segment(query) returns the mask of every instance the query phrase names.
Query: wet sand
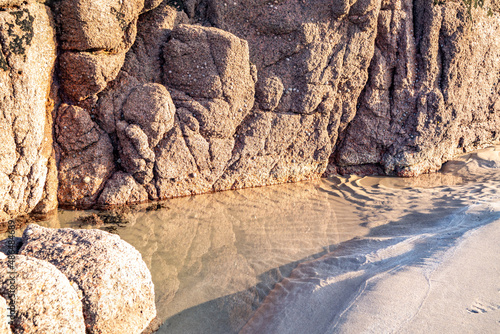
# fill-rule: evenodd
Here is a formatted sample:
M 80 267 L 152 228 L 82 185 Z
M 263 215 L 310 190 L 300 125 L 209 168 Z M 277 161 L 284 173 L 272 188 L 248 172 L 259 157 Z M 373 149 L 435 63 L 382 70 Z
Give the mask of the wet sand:
M 380 177 L 341 177 L 272 187 L 249 189 L 170 200 L 163 203 L 163 208 L 139 207 L 135 210 L 96 213 L 106 222 L 100 228 L 117 233 L 139 250 L 151 270 L 155 286 L 159 320 L 163 323 L 158 333 L 420 333 L 496 333 L 500 331 L 500 209 L 499 205 L 500 169 L 499 148 L 490 148 L 460 158 L 446 165 L 442 172 L 411 179 Z M 93 212 L 62 212 L 44 225 L 53 226 L 96 228 L 83 224 L 79 219 Z
M 499 215 L 500 207 L 478 206 L 456 216 L 436 233 L 386 238 L 379 237 L 352 241 L 319 259 L 303 263 L 296 268 L 288 278 L 276 285 L 256 313 L 243 329 L 243 333 L 497 333 L 500 329 L 500 224 Z M 475 221 L 475 225 L 485 225 L 461 235 L 469 225 L 469 220 Z

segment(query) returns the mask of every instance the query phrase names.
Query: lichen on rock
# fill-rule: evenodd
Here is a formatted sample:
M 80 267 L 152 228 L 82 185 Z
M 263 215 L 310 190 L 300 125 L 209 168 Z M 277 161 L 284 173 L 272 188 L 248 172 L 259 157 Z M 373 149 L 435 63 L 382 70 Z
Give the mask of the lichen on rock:
M 72 0 L 45 5 L 8 0 L 0 3 L 7 10 L 0 12 L 0 70 L 2 109 L 7 111 L 0 123 L 2 141 L 0 167 L 0 202 L 2 220 L 37 207 L 44 212 L 55 206 L 55 188 L 61 204 L 76 207 L 131 203 L 146 196 L 152 200 L 230 189 L 283 183 L 321 177 L 327 169 L 339 173 L 383 173 L 391 175 L 412 176 L 438 170 L 443 162 L 458 154 L 499 141 L 499 42 L 500 18 L 496 2 L 485 2 L 484 7 L 470 11 L 462 1 L 449 1 L 434 4 L 432 0 L 343 0 L 279 1 L 275 3 L 259 0 L 239 2 L 187 0 L 171 1 Z M 55 81 L 51 73 L 55 55 L 54 26 L 48 13 L 55 13 L 60 51 Z M 52 119 L 55 115 L 56 145 L 51 142 Z M 29 71 L 39 59 L 45 72 Z M 74 129 L 67 127 L 70 113 L 75 124 Z M 55 85 L 60 84 L 58 99 L 54 98 Z M 134 189 L 132 193 L 123 190 L 126 184 Z M 25 123 L 36 115 L 36 122 Z M 60 177 L 54 177 L 56 165 Z M 45 144 L 39 151 L 41 137 Z
M 22 5 L 18 8 L 6 8 L 0 12 L 0 110 L 0 138 L 2 142 L 0 146 L 0 220 L 4 221 L 11 217 L 31 212 L 43 198 L 51 197 L 44 192 L 55 189 L 45 184 L 49 180 L 47 176 L 55 166 L 50 167 L 49 160 L 53 154 L 52 143 L 52 119 L 46 116 L 52 114 L 52 104 L 48 102 L 54 98 L 53 72 L 56 56 L 55 28 L 50 12 L 46 6 L 36 3 Z M 52 202 L 45 207 L 46 211 L 54 210 L 56 203 Z

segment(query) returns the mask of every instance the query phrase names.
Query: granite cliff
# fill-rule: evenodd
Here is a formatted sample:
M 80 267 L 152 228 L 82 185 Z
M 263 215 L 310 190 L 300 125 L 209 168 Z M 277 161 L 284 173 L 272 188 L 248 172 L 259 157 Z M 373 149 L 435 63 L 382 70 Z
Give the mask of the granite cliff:
M 0 127 L 0 220 L 31 212 L 47 212 L 59 205 L 83 208 L 124 204 L 209 192 L 305 180 L 336 172 L 412 176 L 438 170 L 442 163 L 463 152 L 498 142 L 500 135 L 500 2 L 486 0 L 483 8 L 473 9 L 470 15 L 462 1 L 402 0 L 233 0 L 76 0 L 34 1 L 0 0 Z

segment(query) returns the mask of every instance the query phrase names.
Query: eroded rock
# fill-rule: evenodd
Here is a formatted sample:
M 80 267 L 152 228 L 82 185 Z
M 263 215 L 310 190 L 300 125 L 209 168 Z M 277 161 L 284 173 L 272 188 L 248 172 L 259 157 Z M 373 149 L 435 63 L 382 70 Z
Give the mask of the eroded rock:
M 15 297 L 15 315 L 11 327 L 14 333 L 76 333 L 81 334 L 85 333 L 85 327 L 80 299 L 75 289 L 64 275 L 54 265 L 42 260 L 22 255 L 14 255 L 14 265 L 16 274 L 15 283 L 16 288 Z M 9 303 L 12 297 L 9 292 L 10 280 L 8 258 L 0 259 L 0 295 Z
M 227 32 L 218 29 L 187 25 L 179 25 L 172 32 L 170 41 L 166 44 L 163 54 L 165 60 L 164 71 L 164 83 L 170 88 L 179 92 L 173 91 L 173 98 L 177 107 L 182 107 L 190 111 L 199 124 L 199 131 L 205 137 L 227 138 L 232 136 L 236 129 L 253 105 L 255 84 L 251 74 L 248 43 Z
M 173 127 L 175 108 L 169 93 L 165 87 L 159 84 L 150 83 L 137 86 L 131 91 L 123 106 L 123 119 L 130 123 L 139 125 L 143 130 L 147 136 L 147 140 L 150 147 L 154 148 L 167 132 Z
M 121 172 L 116 172 L 113 176 L 107 183 L 99 198 L 98 203 L 103 206 L 114 205 L 118 205 L 144 202 L 148 200 L 148 193 L 144 187 L 137 183 L 131 175 Z
M 138 251 L 118 236 L 99 230 L 48 229 L 31 223 L 25 230 L 23 236 L 23 246 L 20 250 L 20 254 L 50 262 L 60 270 L 82 293 L 83 312 L 87 333 L 140 333 L 156 315 L 154 289 L 150 273 Z
M 250 60 L 256 67 L 257 77 L 256 104 L 252 113 L 238 126 L 235 148 L 223 174 L 213 186 L 217 190 L 256 186 L 309 179 L 322 175 L 337 141 L 338 135 L 345 129 L 356 113 L 356 101 L 366 82 L 368 66 L 373 55 L 379 1 L 363 1 L 363 8 L 349 15 L 349 8 L 357 8 L 353 1 L 346 4 L 345 15 L 335 15 L 331 9 L 337 6 L 330 1 L 318 0 L 305 3 L 297 1 L 280 2 L 270 5 L 261 1 L 250 1 L 251 11 L 245 5 L 226 6 L 224 1 L 212 1 L 203 11 L 203 4 L 196 5 L 194 11 L 207 18 L 214 26 L 228 31 L 249 42 Z
M 279 77 L 274 76 L 265 78 L 257 83 L 256 92 L 256 98 L 259 103 L 259 107 L 263 110 L 270 111 L 274 110 L 278 105 L 280 101 L 284 91 L 284 86 Z
M 0 12 L 0 111 L 0 174 L 0 221 L 4 221 L 14 216 L 31 212 L 46 194 L 45 191 L 56 190 L 45 183 L 53 181 L 46 178 L 54 166 L 50 167 L 48 162 L 52 154 L 52 123 L 51 114 L 53 106 L 53 93 L 55 88 L 52 78 L 56 53 L 56 46 L 54 25 L 48 7 L 37 3 L 32 3 L 16 8 L 6 8 Z M 44 210 L 50 211 L 55 208 L 56 202 L 48 203 Z
M 117 132 L 120 143 L 120 148 L 121 164 L 125 170 L 132 174 L 141 183 L 147 183 L 151 181 L 153 177 L 153 170 L 155 158 L 155 154 L 152 149 L 148 146 L 148 137 L 140 127 L 135 124 L 130 124 L 122 121 L 117 123 Z
M 143 187 L 151 200 L 213 191 L 274 184 L 320 177 L 327 170 L 344 173 L 381 173 L 411 176 L 439 169 L 443 162 L 462 152 L 499 141 L 499 19 L 497 2 L 484 3 L 493 10 L 490 17 L 485 9 L 474 9 L 470 18 L 462 1 L 434 4 L 427 0 L 326 0 L 269 2 L 260 0 L 240 2 L 185 0 L 176 7 L 169 1 L 74 0 L 50 4 L 57 14 L 61 44 L 58 76 L 62 86 L 56 126 L 57 156 L 52 153 L 50 112 L 55 104 L 49 94 L 55 44 L 50 22 L 49 8 L 39 4 L 24 4 L 18 9 L 8 8 L 0 14 L 3 50 L 0 54 L 0 78 L 4 84 L 2 110 L 8 110 L 0 124 L 0 154 L 0 204 L 2 220 L 34 209 L 47 212 L 55 205 L 55 188 L 62 205 L 88 207 L 108 200 L 117 203 L 143 197 Z M 24 69 L 45 53 L 37 83 L 30 81 L 36 71 Z M 110 185 L 109 194 L 101 196 L 106 183 L 117 171 L 121 173 Z M 32 49 L 35 42 L 46 41 L 39 56 Z M 75 128 L 66 130 L 68 114 L 74 114 Z M 130 185 L 138 195 L 124 194 L 122 184 Z M 123 178 L 124 174 L 134 177 L 137 187 Z M 0 4 L 19 4 L 15 1 Z
M 465 6 L 459 2 L 449 2 L 437 5 L 424 1 L 417 2 L 393 0 L 385 2 L 378 19 L 378 32 L 375 55 L 370 66 L 370 79 L 360 99 L 360 107 L 338 151 L 338 159 L 333 161 L 339 164 L 344 172 L 358 172 L 364 169 L 356 166 L 381 166 L 385 173 L 403 176 L 412 176 L 440 169 L 443 162 L 458 154 L 498 141 L 498 128 L 500 124 L 498 83 L 500 79 L 499 46 L 500 23 L 497 13 L 490 17 L 481 9 L 473 12 L 473 19 L 469 18 Z M 415 11 L 413 6 L 418 6 L 422 10 Z
M 98 125 L 93 122 L 88 112 L 83 108 L 62 104 L 58 111 L 56 131 L 56 137 L 58 145 L 59 161 L 59 180 L 58 197 L 60 204 L 83 207 L 93 205 L 97 199 L 106 181 L 111 175 L 115 167 L 113 153 L 113 147 L 107 133 L 100 129 Z
M 124 62 L 125 52 L 110 55 L 104 53 L 96 54 L 85 52 L 77 52 L 65 51 L 59 58 L 60 72 L 63 92 L 69 97 L 76 102 L 86 99 L 100 92 L 106 87 L 108 82 L 115 79 Z
M 136 40 L 127 55 L 122 74 L 127 73 L 127 75 L 133 77 L 141 83 L 147 83 L 151 82 L 158 83 L 162 83 L 162 76 L 163 72 L 162 67 L 163 64 L 162 53 L 163 48 L 169 37 L 173 28 L 180 23 L 189 23 L 187 16 L 184 12 L 178 11 L 173 7 L 168 5 L 168 1 L 163 1 L 158 7 L 140 16 L 137 25 L 137 35 Z
M 72 0 L 62 2 L 59 6 L 62 48 L 65 50 L 80 51 L 95 50 L 121 51 L 126 50 L 132 45 L 135 39 L 137 19 L 144 6 L 144 0 L 123 1 L 119 0 L 101 0 L 97 1 L 89 0 Z

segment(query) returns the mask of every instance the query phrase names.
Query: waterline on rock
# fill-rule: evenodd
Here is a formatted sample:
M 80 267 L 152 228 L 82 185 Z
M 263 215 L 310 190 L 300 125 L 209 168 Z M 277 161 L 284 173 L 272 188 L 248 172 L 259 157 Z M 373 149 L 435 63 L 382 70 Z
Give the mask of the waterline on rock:
M 500 185 L 500 168 L 497 148 L 490 148 L 460 158 L 446 165 L 442 173 L 421 176 L 413 179 L 378 177 L 338 177 L 302 183 L 234 191 L 169 200 L 156 210 L 124 210 L 120 212 L 93 212 L 104 221 L 100 228 L 113 230 L 139 250 L 151 271 L 155 285 L 158 315 L 163 324 L 158 333 L 295 333 L 306 329 L 311 333 L 344 332 L 355 329 L 365 329 L 362 324 L 373 323 L 376 329 L 396 329 L 416 317 L 422 302 L 421 293 L 427 291 L 429 274 L 436 270 L 453 249 L 473 230 L 500 219 L 497 190 Z M 81 217 L 92 213 L 64 211 L 47 224 L 76 227 L 82 224 Z M 392 298 L 385 287 L 391 282 L 403 292 L 414 286 L 414 298 L 399 300 Z M 386 295 L 392 303 L 393 316 L 372 312 Z M 356 308 L 362 308 L 365 316 L 361 316 Z M 400 282 L 414 282 L 408 287 Z

